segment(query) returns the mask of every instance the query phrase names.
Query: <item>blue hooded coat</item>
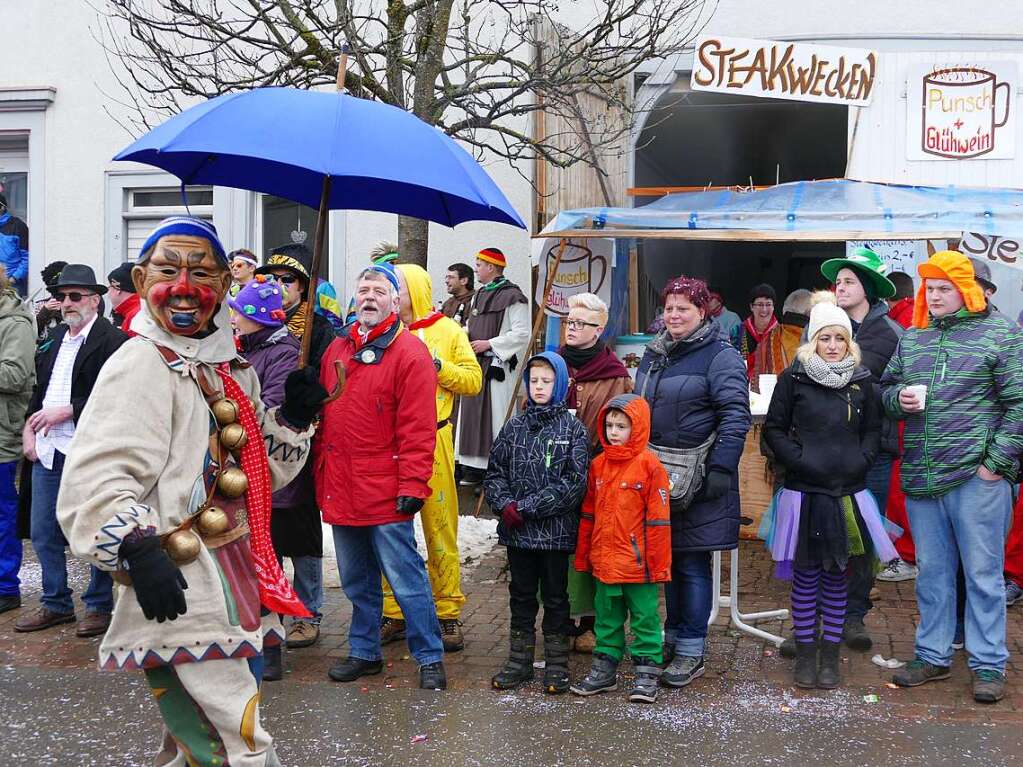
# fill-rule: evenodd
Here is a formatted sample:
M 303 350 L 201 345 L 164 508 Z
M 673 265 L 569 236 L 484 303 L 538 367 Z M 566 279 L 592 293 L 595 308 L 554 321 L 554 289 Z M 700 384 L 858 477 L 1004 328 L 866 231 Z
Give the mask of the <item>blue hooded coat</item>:
M 544 405 L 535 404 L 529 396 L 526 410 L 512 418 L 502 429 L 494 443 L 483 488 L 487 502 L 495 513 L 500 514 L 509 503 L 515 502 L 525 525 L 515 530 L 508 529 L 501 523 L 498 527 L 499 541 L 502 545 L 534 550 L 575 551 L 580 507 L 586 490 L 589 462 L 589 437 L 585 426 L 567 410 L 565 403 L 569 380 L 567 364 L 559 354 L 548 351 L 530 358 L 522 371 L 527 392 L 529 371 L 534 361 L 542 359 L 554 368 L 556 376 L 551 401 Z

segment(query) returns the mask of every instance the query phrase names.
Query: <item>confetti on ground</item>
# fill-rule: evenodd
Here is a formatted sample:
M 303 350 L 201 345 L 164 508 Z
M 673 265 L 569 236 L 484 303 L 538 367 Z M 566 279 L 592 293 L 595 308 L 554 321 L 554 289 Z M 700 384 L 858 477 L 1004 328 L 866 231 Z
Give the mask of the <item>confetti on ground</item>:
M 419 734 L 411 737 L 411 743 L 414 744 L 426 742 L 428 740 L 428 736 L 425 734 Z
M 863 701 L 869 703 L 875 703 L 879 702 L 879 697 L 875 694 L 869 694 L 863 696 Z

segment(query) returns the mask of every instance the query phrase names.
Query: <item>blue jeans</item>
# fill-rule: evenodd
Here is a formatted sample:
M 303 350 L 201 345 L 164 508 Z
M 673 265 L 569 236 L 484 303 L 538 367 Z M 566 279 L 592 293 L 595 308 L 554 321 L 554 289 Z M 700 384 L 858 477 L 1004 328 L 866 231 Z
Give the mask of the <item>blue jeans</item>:
M 22 544 L 17 532 L 18 495 L 15 484 L 15 478 L 19 465 L 18 461 L 0 463 L 0 597 L 20 596 L 20 581 L 18 575 L 22 560 Z
M 42 605 L 55 613 L 66 614 L 74 612 L 72 592 L 68 585 L 65 548 L 67 544 L 56 517 L 56 504 L 65 458 L 61 452 L 55 452 L 52 469 L 46 469 L 41 462 L 35 462 L 32 468 L 31 541 L 42 570 Z M 110 573 L 91 566 L 89 586 L 82 596 L 88 612 L 108 614 L 113 610 L 112 581 Z
M 907 509 L 917 551 L 918 574 L 916 588 L 920 620 L 916 636 L 916 656 L 937 666 L 950 666 L 956 622 L 956 583 L 958 566 L 961 559 L 966 588 L 965 635 L 970 670 L 992 669 L 1003 673 L 1007 659 L 1005 590 L 1003 574 L 1005 542 L 1012 520 L 1011 486 L 1004 480 L 991 482 L 975 477 L 940 497 L 907 498 Z
M 323 581 L 322 558 L 311 556 L 290 557 L 294 568 L 294 580 L 293 585 L 298 596 L 313 617 L 303 621 L 319 626 L 322 617 L 321 612 L 323 601 Z
M 420 666 L 442 661 L 444 651 L 430 583 L 423 560 L 416 547 L 412 521 L 370 526 L 332 526 L 335 549 L 343 591 L 352 604 L 352 615 L 349 633 L 350 657 L 373 661 L 381 659 L 380 629 L 383 607 L 381 575 L 386 577 L 405 618 L 408 649 Z
M 665 623 L 665 643 L 674 642 L 676 654 L 688 656 L 703 656 L 709 621 L 714 596 L 712 592 L 713 582 L 711 572 L 712 551 L 686 552 L 672 551 L 672 580 L 665 585 L 666 618 Z

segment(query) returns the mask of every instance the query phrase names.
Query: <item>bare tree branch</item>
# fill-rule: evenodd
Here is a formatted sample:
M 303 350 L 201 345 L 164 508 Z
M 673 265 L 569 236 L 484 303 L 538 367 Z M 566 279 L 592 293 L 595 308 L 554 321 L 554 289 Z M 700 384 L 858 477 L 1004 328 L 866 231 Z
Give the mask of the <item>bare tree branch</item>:
M 92 0 L 101 19 L 93 33 L 103 45 L 121 91 L 110 100 L 122 112 L 118 122 L 134 133 L 160 122 L 193 102 L 241 89 L 284 85 L 307 88 L 329 85 L 335 80 L 342 43 L 349 43 L 353 58 L 344 83 L 351 94 L 389 103 L 408 110 L 463 142 L 479 156 L 505 158 L 520 172 L 538 157 L 558 168 L 584 162 L 598 170 L 602 153 L 619 152 L 637 111 L 650 107 L 631 102 L 631 78 L 642 66 L 676 55 L 697 32 L 706 8 L 717 0 L 595 0 L 571 5 L 589 9 L 591 15 L 567 22 L 557 0 L 365 0 Z M 539 111 L 563 128 L 539 137 L 529 128 L 531 116 Z

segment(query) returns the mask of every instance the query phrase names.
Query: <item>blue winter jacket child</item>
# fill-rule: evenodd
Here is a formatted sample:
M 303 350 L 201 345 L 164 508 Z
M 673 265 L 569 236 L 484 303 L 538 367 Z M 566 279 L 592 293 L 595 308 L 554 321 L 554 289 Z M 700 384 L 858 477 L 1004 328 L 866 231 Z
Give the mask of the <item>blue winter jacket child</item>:
M 499 541 L 502 545 L 534 550 L 575 551 L 580 508 L 586 490 L 589 462 L 589 437 L 586 428 L 566 407 L 569 378 L 567 365 L 559 354 L 547 351 L 530 358 L 522 371 L 528 399 L 525 411 L 514 416 L 502 429 L 493 445 L 486 477 L 483 484 L 485 498 L 496 515 L 514 501 L 525 524 L 515 530 L 507 529 L 502 522 L 498 527 Z M 538 358 L 545 361 L 555 369 L 555 385 L 550 402 L 541 406 L 528 397 L 529 368 Z

